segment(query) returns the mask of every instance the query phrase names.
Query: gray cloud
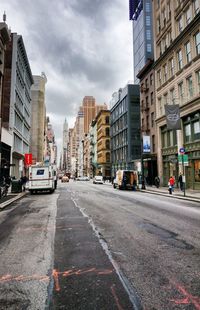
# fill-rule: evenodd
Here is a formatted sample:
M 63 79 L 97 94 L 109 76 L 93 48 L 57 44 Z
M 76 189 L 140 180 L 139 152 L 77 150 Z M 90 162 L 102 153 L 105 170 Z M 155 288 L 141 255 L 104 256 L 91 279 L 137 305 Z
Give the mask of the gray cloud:
M 98 103 L 109 102 L 113 92 L 117 90 L 119 87 L 123 87 L 128 80 L 132 79 L 132 35 L 131 24 L 128 20 L 128 1 L 115 0 L 111 1 L 105 0 L 63 0 L 55 1 L 51 0 L 47 1 L 43 0 L 1 0 L 1 6 L 2 10 L 1 15 L 5 9 L 7 13 L 7 24 L 11 26 L 12 32 L 16 32 L 22 35 L 24 40 L 33 74 L 40 74 L 43 70 L 47 76 L 46 96 L 47 112 L 54 116 L 53 119 L 60 121 L 66 117 L 70 119 L 75 117 L 82 100 L 85 95 L 93 95 Z M 60 123 L 60 132 L 56 123 L 57 136 L 61 137 L 62 127 Z

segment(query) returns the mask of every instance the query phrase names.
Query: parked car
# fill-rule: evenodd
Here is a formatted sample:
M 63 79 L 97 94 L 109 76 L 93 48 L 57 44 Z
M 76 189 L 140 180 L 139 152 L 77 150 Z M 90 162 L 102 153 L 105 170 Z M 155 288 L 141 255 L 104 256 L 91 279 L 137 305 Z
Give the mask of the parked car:
M 62 184 L 64 182 L 69 182 L 69 180 L 68 176 L 64 175 L 61 180 Z
M 103 184 L 103 177 L 101 176 L 95 176 L 93 179 L 93 184 Z

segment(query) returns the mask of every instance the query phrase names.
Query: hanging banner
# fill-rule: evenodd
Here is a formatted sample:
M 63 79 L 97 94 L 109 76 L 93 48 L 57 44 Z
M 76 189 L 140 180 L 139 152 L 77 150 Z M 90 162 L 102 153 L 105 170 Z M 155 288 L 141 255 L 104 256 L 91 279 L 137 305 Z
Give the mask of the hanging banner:
M 24 163 L 27 168 L 29 166 L 32 165 L 32 154 L 25 154 L 24 157 Z
M 165 105 L 165 112 L 166 116 L 167 128 L 169 130 L 176 130 L 181 129 L 180 111 L 179 106 L 180 105 Z
M 150 153 L 151 149 L 150 151 L 150 136 L 145 136 L 147 135 L 143 136 L 143 153 Z

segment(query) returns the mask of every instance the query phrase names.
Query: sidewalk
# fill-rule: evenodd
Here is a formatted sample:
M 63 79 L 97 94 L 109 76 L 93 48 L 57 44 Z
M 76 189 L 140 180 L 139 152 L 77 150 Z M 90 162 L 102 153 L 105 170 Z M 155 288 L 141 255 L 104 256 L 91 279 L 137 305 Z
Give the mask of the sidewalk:
M 12 203 L 21 198 L 25 195 L 26 195 L 26 192 L 14 193 L 9 192 L 7 196 L 0 199 L 0 211 Z
M 175 188 L 171 196 L 168 191 L 168 187 L 161 187 L 157 188 L 154 186 L 150 186 L 146 185 L 146 189 L 145 190 L 141 189 L 142 192 L 146 192 L 159 195 L 171 197 L 169 198 L 175 198 L 187 200 L 189 201 L 200 202 L 200 192 L 199 190 L 195 190 L 187 189 L 186 188 L 185 195 L 184 197 L 184 192 L 179 189 L 180 188 Z

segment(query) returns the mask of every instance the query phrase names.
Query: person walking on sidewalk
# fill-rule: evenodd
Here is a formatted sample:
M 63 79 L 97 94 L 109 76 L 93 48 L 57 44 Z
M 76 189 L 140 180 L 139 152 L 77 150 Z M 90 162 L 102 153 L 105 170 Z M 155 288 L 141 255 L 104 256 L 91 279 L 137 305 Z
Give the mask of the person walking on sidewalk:
M 173 190 L 174 192 L 174 187 L 175 181 L 173 177 L 174 176 L 171 176 L 168 183 L 169 189 L 168 187 L 169 193 L 170 194 L 172 194 Z
M 180 173 L 178 180 L 178 182 L 180 186 L 181 191 L 183 191 L 183 180 L 182 173 Z
M 160 185 L 160 179 L 157 175 L 155 178 L 155 185 L 158 189 Z

